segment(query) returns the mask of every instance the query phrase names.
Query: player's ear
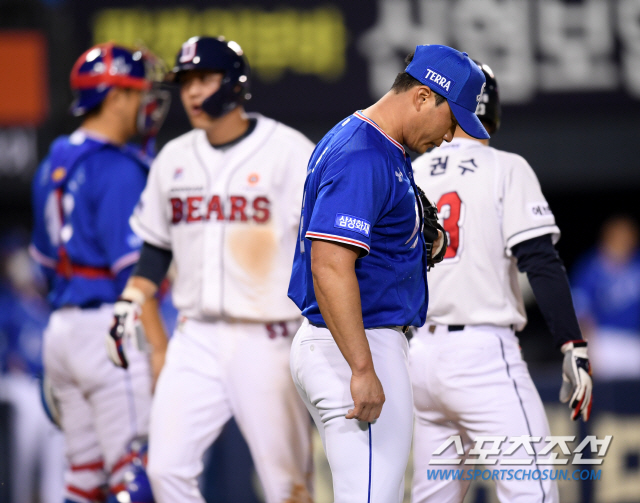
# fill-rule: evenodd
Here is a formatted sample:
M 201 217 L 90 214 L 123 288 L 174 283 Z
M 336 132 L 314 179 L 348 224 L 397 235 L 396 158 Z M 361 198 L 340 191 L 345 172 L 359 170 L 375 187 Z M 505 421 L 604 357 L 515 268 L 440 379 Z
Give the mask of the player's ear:
M 413 97 L 414 105 L 416 111 L 420 112 L 427 104 L 429 100 L 433 95 L 433 93 L 429 87 L 421 85 L 422 86 L 416 86 Z

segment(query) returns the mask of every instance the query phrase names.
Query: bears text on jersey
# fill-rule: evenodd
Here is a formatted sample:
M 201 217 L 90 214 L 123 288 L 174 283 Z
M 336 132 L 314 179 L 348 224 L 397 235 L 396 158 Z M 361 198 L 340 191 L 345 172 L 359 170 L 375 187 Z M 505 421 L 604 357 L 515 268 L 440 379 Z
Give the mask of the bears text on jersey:
M 254 197 L 252 201 L 241 195 L 230 195 L 225 206 L 222 198 L 218 195 L 213 195 L 207 200 L 202 196 L 190 196 L 183 198 L 174 197 L 170 199 L 172 215 L 171 224 L 175 225 L 181 222 L 189 223 L 212 220 L 221 221 L 228 221 L 265 223 L 269 220 L 271 212 L 271 201 L 265 196 Z

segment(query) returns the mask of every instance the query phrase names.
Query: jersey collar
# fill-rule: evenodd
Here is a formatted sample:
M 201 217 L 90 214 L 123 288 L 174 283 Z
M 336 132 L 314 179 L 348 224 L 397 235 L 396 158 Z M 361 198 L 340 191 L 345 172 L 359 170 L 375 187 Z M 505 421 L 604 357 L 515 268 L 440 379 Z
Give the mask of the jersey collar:
M 395 146 L 405 155 L 406 155 L 405 151 L 402 145 L 391 137 L 386 133 L 372 120 L 367 117 L 359 111 L 356 111 L 354 114 L 357 118 L 371 125 L 376 129 L 383 135 Z

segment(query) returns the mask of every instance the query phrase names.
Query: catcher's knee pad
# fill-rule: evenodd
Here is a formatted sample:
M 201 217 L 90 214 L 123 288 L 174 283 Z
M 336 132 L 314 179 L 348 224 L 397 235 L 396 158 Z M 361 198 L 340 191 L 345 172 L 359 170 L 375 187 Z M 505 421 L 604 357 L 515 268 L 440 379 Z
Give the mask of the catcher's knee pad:
M 117 472 L 121 472 L 120 482 L 110 488 L 110 496 L 106 503 L 154 503 L 154 500 L 149 480 L 146 472 L 147 458 L 147 451 L 148 447 L 146 438 L 141 437 L 133 440 L 130 444 L 128 451 L 116 464 L 112 470 L 113 475 Z

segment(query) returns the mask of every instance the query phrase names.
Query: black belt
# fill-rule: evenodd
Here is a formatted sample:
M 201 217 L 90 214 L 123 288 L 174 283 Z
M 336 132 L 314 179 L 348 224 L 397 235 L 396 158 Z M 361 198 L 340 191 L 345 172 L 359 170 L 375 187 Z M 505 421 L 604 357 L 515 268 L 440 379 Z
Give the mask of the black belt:
M 465 329 L 466 325 L 447 325 L 447 328 L 449 332 L 453 332 L 462 331 Z M 433 332 L 434 334 L 436 329 L 436 325 L 431 325 L 428 327 L 428 331 L 433 334 Z M 511 324 L 508 328 L 512 329 L 510 330 L 515 330 L 515 325 Z
M 447 328 L 449 332 L 461 331 L 465 329 L 465 325 L 448 325 Z M 433 334 L 433 332 L 434 334 L 436 329 L 436 325 L 430 325 L 428 328 L 429 332 Z
M 411 331 L 412 326 L 406 325 L 401 327 L 397 326 L 398 329 L 399 327 L 401 331 L 409 340 L 412 336 Z M 308 320 L 310 325 L 321 328 L 329 329 L 326 325 L 318 324 Z M 379 327 L 373 327 L 374 329 L 379 328 L 396 328 L 396 326 L 383 326 Z M 367 329 L 366 327 L 365 330 Z

